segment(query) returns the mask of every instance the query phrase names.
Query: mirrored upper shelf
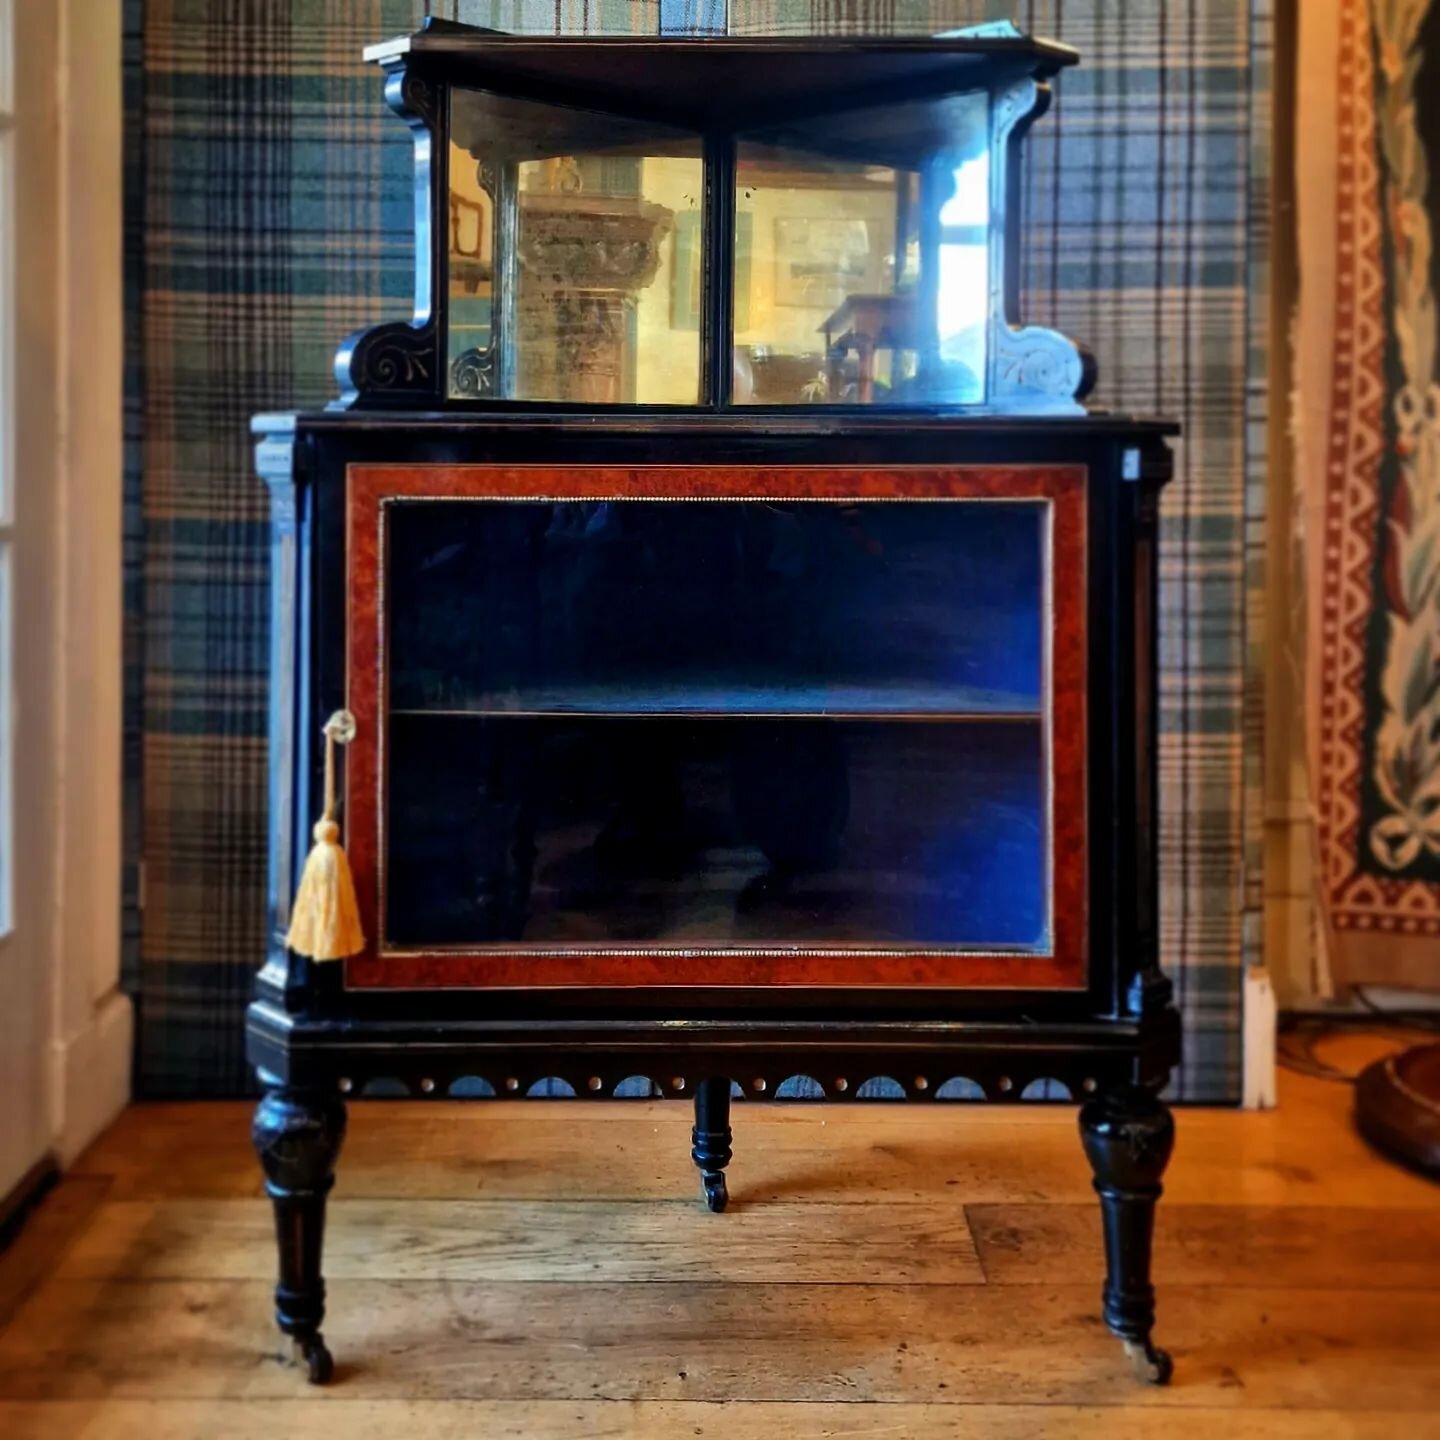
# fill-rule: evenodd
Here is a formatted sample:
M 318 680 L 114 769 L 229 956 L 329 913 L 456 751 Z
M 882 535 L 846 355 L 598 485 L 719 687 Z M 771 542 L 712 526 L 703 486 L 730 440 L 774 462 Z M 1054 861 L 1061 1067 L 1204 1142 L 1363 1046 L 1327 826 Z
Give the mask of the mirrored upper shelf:
M 1053 331 L 1019 327 L 1015 182 L 1019 140 L 1048 102 L 1046 80 L 1077 56 L 1001 24 L 934 38 L 582 39 L 509 36 L 442 22 L 366 52 L 387 71 L 387 99 L 416 132 L 417 315 L 352 336 L 336 359 L 344 406 L 736 409 L 883 406 L 959 413 L 1080 414 L 1093 371 L 1081 349 Z

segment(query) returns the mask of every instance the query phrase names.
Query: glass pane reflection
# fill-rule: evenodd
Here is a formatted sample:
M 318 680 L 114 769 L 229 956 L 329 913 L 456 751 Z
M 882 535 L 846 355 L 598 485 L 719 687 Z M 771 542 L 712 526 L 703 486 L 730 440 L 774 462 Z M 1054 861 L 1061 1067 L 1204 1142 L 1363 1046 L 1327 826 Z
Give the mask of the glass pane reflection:
M 1022 720 L 985 723 L 670 717 L 411 715 L 391 719 L 386 935 L 391 946 L 459 946 L 483 944 L 972 946 L 1042 952 L 1047 945 L 1043 748 L 1039 724 Z
M 989 313 L 991 189 L 988 92 L 828 116 L 741 136 L 737 160 L 737 245 L 734 362 L 736 403 L 979 404 L 985 400 Z
M 1035 502 L 475 502 L 394 502 L 387 510 L 388 699 L 385 929 L 390 945 L 743 943 L 989 947 L 1044 952 L 1049 943 L 1044 610 L 1045 506 Z
M 459 89 L 451 95 L 450 193 L 448 246 L 449 388 L 452 396 L 588 403 L 695 404 L 700 396 L 698 265 L 703 178 L 700 140 L 693 134 L 646 122 Z
M 1043 506 L 1033 502 L 829 503 L 510 502 L 393 503 L 388 510 L 389 695 L 393 708 L 484 712 L 1036 715 L 1042 699 Z

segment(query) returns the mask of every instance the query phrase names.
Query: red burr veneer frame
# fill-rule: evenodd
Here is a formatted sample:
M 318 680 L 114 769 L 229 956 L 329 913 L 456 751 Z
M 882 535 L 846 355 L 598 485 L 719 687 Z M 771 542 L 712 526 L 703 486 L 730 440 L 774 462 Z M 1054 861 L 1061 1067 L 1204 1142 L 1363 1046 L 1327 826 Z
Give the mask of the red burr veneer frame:
M 348 469 L 348 704 L 359 730 L 345 757 L 346 837 L 370 949 L 347 963 L 346 984 L 353 988 L 826 987 L 1083 989 L 1087 980 L 1086 641 L 1086 471 L 1084 466 L 924 466 L 877 468 L 740 466 L 448 466 L 355 464 Z M 462 950 L 387 950 L 380 947 L 381 850 L 384 818 L 383 506 L 391 499 L 506 499 L 1044 500 L 1050 505 L 1050 809 L 1052 954 L 1001 953 L 929 948 L 740 948 L 479 946 Z

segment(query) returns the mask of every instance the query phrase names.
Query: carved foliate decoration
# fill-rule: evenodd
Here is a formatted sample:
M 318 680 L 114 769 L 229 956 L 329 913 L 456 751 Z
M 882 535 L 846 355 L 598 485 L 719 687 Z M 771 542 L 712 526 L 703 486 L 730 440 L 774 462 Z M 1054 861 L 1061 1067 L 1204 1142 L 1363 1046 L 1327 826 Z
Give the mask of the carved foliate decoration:
M 395 322 L 357 333 L 341 347 L 336 360 L 336 376 L 342 390 L 342 404 L 372 399 L 381 402 L 409 403 L 436 398 L 439 359 L 437 326 L 432 320 L 418 326 Z
M 387 104 L 414 128 L 417 122 L 425 128 L 434 130 L 438 111 L 438 93 L 436 87 L 425 79 L 406 70 L 397 70 L 388 78 L 385 91 Z
M 476 347 L 462 352 L 451 365 L 451 393 L 457 396 L 471 399 L 492 397 L 496 392 L 497 358 L 491 347 L 482 348 Z
M 1077 402 L 1093 385 L 1093 366 L 1087 363 L 1089 357 L 1072 341 L 1055 331 L 1039 327 L 1014 328 L 1001 317 L 994 329 L 992 363 L 996 399 L 1007 408 L 1044 409 L 1054 405 L 1078 411 L 1082 408 Z

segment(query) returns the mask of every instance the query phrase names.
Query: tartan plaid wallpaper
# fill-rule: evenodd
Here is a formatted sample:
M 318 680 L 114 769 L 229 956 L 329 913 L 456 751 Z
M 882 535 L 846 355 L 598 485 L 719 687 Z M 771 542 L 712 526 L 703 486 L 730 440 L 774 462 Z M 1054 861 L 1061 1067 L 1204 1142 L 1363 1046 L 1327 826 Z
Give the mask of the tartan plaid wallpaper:
M 268 602 L 266 490 L 252 475 L 248 420 L 253 411 L 319 405 L 329 398 L 333 346 L 357 325 L 408 313 L 410 140 L 358 56 L 364 43 L 412 28 L 427 11 L 516 31 L 655 32 L 661 15 L 650 0 L 127 0 L 128 347 L 127 600 L 128 980 L 138 1002 L 137 1094 L 190 1096 L 246 1091 L 241 1014 L 263 949 Z M 1059 103 L 1032 135 L 1028 184 L 1028 317 L 1082 338 L 1101 357 L 1101 403 L 1178 415 L 1187 431 L 1166 505 L 1163 576 L 1163 873 L 1166 958 L 1186 1020 L 1189 1058 L 1176 1090 L 1181 1099 L 1233 1100 L 1239 1092 L 1240 978 L 1257 942 L 1259 905 L 1258 682 L 1250 640 L 1261 632 L 1259 562 L 1263 518 L 1269 0 L 1024 0 L 1006 5 L 967 0 L 731 0 L 733 32 L 927 32 L 999 16 L 1078 46 L 1086 63 L 1060 80 Z M 665 22 L 714 23 L 714 0 L 664 0 Z

